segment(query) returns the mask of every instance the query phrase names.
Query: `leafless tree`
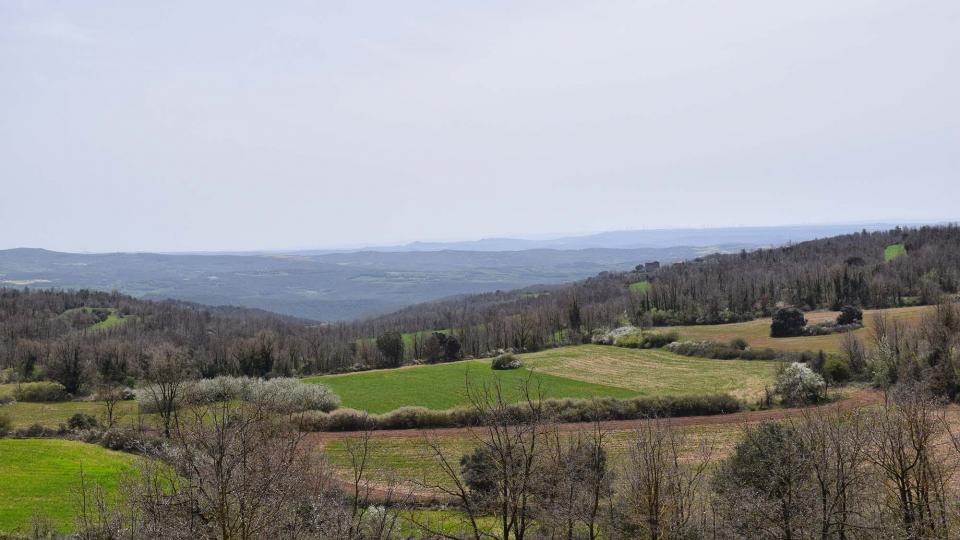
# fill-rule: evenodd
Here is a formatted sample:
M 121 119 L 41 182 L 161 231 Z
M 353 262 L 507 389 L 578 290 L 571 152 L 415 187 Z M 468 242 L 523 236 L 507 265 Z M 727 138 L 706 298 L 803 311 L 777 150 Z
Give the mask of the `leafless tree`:
M 695 451 L 687 455 L 687 438 L 683 432 L 661 419 L 652 419 L 637 430 L 629 447 L 629 459 L 623 475 L 622 495 L 631 514 L 635 516 L 643 538 L 654 540 L 685 537 L 703 491 L 707 467 L 714 448 L 702 439 Z
M 169 439 L 171 435 L 171 429 L 187 384 L 189 367 L 183 352 L 170 346 L 160 346 L 151 352 L 152 361 L 146 376 L 148 384 L 144 389 L 154 410 L 160 415 L 163 425 L 164 436 Z

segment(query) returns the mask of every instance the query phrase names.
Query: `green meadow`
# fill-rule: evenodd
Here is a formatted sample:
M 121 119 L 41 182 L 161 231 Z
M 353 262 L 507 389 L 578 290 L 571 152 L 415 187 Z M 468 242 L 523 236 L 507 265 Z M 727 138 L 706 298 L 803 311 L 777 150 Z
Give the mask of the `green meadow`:
M 328 385 L 341 397 L 343 406 L 380 414 L 404 406 L 419 406 L 440 410 L 468 404 L 467 384 L 481 385 L 500 380 L 508 399 L 520 400 L 520 386 L 529 378 L 546 398 L 585 398 L 606 396 L 622 398 L 659 395 L 688 395 L 727 392 L 746 398 L 756 395 L 772 380 L 773 363 L 760 361 L 722 361 L 681 356 L 658 350 L 643 350 L 595 345 L 581 345 L 518 355 L 524 364 L 523 368 L 506 371 L 493 371 L 487 359 L 326 376 L 309 377 L 304 381 Z
M 902 243 L 898 243 L 896 244 L 892 244 L 886 247 L 884 251 L 884 257 L 887 262 L 896 258 L 907 254 L 906 246 Z
M 109 495 L 115 493 L 123 476 L 134 471 L 134 464 L 137 458 L 131 455 L 107 450 L 95 445 L 72 441 L 51 439 L 0 439 L 0 531 L 26 533 L 35 512 L 52 522 L 60 532 L 67 532 L 73 527 L 82 472 L 84 483 L 89 486 L 98 485 Z

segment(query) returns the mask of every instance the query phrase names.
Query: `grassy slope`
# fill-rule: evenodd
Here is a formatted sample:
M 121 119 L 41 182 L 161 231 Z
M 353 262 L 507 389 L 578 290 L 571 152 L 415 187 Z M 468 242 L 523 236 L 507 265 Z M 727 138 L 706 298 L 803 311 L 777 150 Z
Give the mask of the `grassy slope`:
M 602 396 L 627 397 L 637 394 L 631 390 L 579 381 L 557 376 L 530 372 L 527 368 L 498 372 L 491 369 L 489 360 L 472 360 L 460 362 L 338 375 L 309 377 L 304 381 L 322 383 L 331 387 L 341 398 L 344 406 L 380 414 L 404 406 L 421 406 L 433 409 L 445 409 L 467 404 L 466 385 L 468 377 L 471 384 L 489 383 L 499 378 L 507 395 L 513 399 L 519 399 L 519 387 L 529 376 L 539 383 L 546 397 L 579 397 Z
M 75 494 L 79 485 L 81 465 L 85 481 L 89 484 L 98 484 L 109 493 L 115 491 L 123 474 L 133 471 L 135 456 L 106 450 L 98 446 L 73 441 L 29 439 L 0 439 L 0 531 L 26 530 L 35 511 L 53 520 L 61 532 L 66 532 L 74 524 Z
M 19 402 L 0 406 L 0 413 L 4 413 L 9 416 L 15 429 L 37 424 L 50 428 L 57 428 L 59 424 L 66 423 L 73 414 L 82 413 L 93 415 L 99 419 L 104 415 L 104 407 L 103 402 L 93 401 L 68 401 L 64 402 L 35 403 Z M 120 416 L 119 423 L 132 425 L 136 423 L 137 406 L 135 401 L 125 401 L 118 404 L 114 414 Z
M 629 284 L 629 289 L 634 292 L 641 293 L 647 292 L 650 289 L 651 285 L 649 281 L 641 281 L 637 282 Z
M 897 257 L 902 256 L 907 254 L 906 247 L 902 242 L 897 244 L 892 244 L 886 247 L 884 251 L 884 257 L 887 262 Z
M 728 392 L 743 398 L 755 397 L 773 377 L 774 362 L 731 360 L 724 361 L 680 356 L 661 350 L 642 350 L 596 345 L 582 345 L 547 350 L 522 356 L 526 365 L 537 372 L 566 377 L 586 382 L 626 388 L 644 396 L 667 395 L 684 395 Z
M 426 446 L 422 436 L 372 438 L 370 442 L 370 456 L 367 464 L 374 480 L 383 482 L 392 479 L 443 485 L 453 487 Z M 684 446 L 686 452 L 696 452 L 701 442 L 707 443 L 714 451 L 711 457 L 715 460 L 725 457 L 733 447 L 742 432 L 743 426 L 736 424 L 703 426 L 689 426 L 681 428 L 687 439 Z M 629 446 L 635 435 L 633 430 L 608 431 L 605 438 L 611 467 L 615 470 L 627 463 Z M 477 440 L 471 435 L 444 435 L 435 439 L 440 445 L 445 456 L 453 463 L 457 463 L 460 457 L 477 446 Z M 337 439 L 328 441 L 324 451 L 340 473 L 349 476 L 350 458 L 347 448 L 357 439 Z
M 306 381 L 327 384 L 342 398 L 344 406 L 380 413 L 403 406 L 416 405 L 436 409 L 444 409 L 466 404 L 466 381 L 468 376 L 472 384 L 486 383 L 499 376 L 511 397 L 519 398 L 518 387 L 529 375 L 541 385 L 546 397 L 580 397 L 603 396 L 626 397 L 641 395 L 674 395 L 728 392 L 745 397 L 755 396 L 772 377 L 772 362 L 722 361 L 684 357 L 657 350 L 640 350 L 594 345 L 582 345 L 519 355 L 526 366 L 522 369 L 500 372 L 490 370 L 488 360 L 477 360 L 339 375 L 308 377 Z
M 767 318 L 740 323 L 712 325 L 665 327 L 659 330 L 672 330 L 680 333 L 681 339 L 690 340 L 707 340 L 725 342 L 737 337 L 745 339 L 751 346 L 800 351 L 808 350 L 812 351 L 823 350 L 829 352 L 839 352 L 843 334 L 835 334 L 824 336 L 810 336 L 787 338 L 770 338 L 769 331 L 771 320 Z M 879 310 L 864 310 L 865 327 L 853 333 L 864 340 L 869 339 L 871 323 L 879 312 L 884 312 L 892 320 L 896 320 L 908 326 L 921 320 L 924 314 L 932 312 L 933 306 L 917 306 Z M 814 322 L 834 319 L 838 312 L 811 312 L 806 314 L 808 321 Z

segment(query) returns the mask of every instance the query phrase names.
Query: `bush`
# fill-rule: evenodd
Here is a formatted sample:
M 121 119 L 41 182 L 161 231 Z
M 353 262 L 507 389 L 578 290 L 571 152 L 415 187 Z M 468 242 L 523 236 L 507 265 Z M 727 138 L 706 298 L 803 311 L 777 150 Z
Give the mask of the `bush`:
M 734 338 L 729 341 L 729 346 L 735 349 L 742 351 L 746 350 L 749 346 L 746 340 L 742 338 Z
M 323 384 L 310 384 L 294 378 L 278 378 L 267 380 L 244 377 L 219 376 L 212 379 L 201 379 L 185 385 L 180 404 L 207 404 L 233 400 L 250 401 L 262 401 L 268 406 L 279 412 L 300 412 L 308 410 L 332 411 L 338 407 L 340 402 L 339 397 Z M 136 393 L 141 409 L 145 412 L 156 412 L 154 401 L 145 388 Z
M 622 336 L 613 341 L 615 345 L 623 347 L 648 349 L 653 348 L 661 348 L 671 343 L 676 342 L 679 338 L 678 333 L 674 331 L 668 332 L 643 332 L 638 330 Z
M 841 384 L 850 380 L 851 376 L 851 370 L 845 362 L 837 358 L 830 358 L 824 363 L 823 370 L 824 376 L 826 380 L 832 383 L 837 383 Z
M 845 305 L 840 309 L 840 313 L 836 319 L 836 323 L 839 325 L 848 325 L 858 323 L 862 324 L 863 318 L 863 313 L 861 309 L 855 306 Z
M 59 383 L 46 381 L 38 382 L 18 384 L 14 391 L 14 397 L 17 401 L 24 402 L 50 402 L 65 401 L 70 397 L 63 385 Z
M 450 416 L 444 411 L 433 410 L 422 407 L 409 406 L 400 408 L 377 416 L 375 420 L 378 429 L 411 429 L 449 427 L 453 425 Z
M 802 311 L 793 307 L 777 309 L 772 318 L 770 337 L 789 337 L 802 335 L 805 326 L 807 322 Z
M 72 430 L 89 430 L 97 427 L 99 423 L 93 415 L 82 413 L 75 413 L 68 421 L 68 427 Z
M 14 437 L 19 438 L 36 438 L 53 437 L 59 435 L 59 431 L 35 423 L 28 427 L 19 429 L 14 432 Z M 64 427 L 62 423 L 60 427 Z
M 368 429 L 374 429 L 374 424 L 373 417 L 365 412 L 347 408 L 341 408 L 332 412 L 327 415 L 327 431 L 358 431 Z
M 803 363 L 794 362 L 780 372 L 777 377 L 776 392 L 782 396 L 785 403 L 792 405 L 800 405 L 818 402 L 821 398 L 826 386 L 823 378 Z
M 252 383 L 249 387 L 249 394 L 242 397 L 247 400 L 264 400 L 274 409 L 285 412 L 299 412 L 309 410 L 317 410 L 329 412 L 337 408 L 340 403 L 339 397 L 326 386 L 321 384 L 309 384 L 293 378 L 278 378 Z
M 694 396 L 639 397 L 627 399 L 608 398 L 586 399 L 548 399 L 541 402 L 543 409 L 549 417 L 561 422 L 588 422 L 596 420 L 627 420 L 643 418 L 657 418 L 723 414 L 741 411 L 744 404 L 727 394 Z M 330 413 L 309 413 L 303 415 L 299 427 L 305 431 L 357 431 L 367 429 L 417 429 L 451 427 L 470 427 L 482 425 L 485 418 L 474 409 L 465 407 L 439 411 L 416 407 L 405 407 L 380 415 L 372 415 L 351 409 L 339 409 Z M 507 407 L 506 413 L 519 423 L 525 420 L 530 413 L 527 404 L 517 403 Z
M 0 437 L 4 436 L 12 430 L 12 422 L 9 416 L 6 412 L 0 412 Z
M 508 353 L 497 356 L 491 362 L 492 369 L 497 370 L 504 370 L 517 369 L 522 367 L 522 362 L 512 354 Z
M 124 429 L 110 429 L 102 434 L 99 443 L 102 447 L 112 450 L 133 453 L 141 453 L 155 456 L 162 447 L 162 442 L 154 438 L 146 437 L 134 430 Z
M 680 355 L 716 359 L 771 360 L 778 359 L 789 353 L 767 348 L 763 349 L 739 348 L 739 344 L 725 344 L 708 341 L 688 341 L 686 342 L 675 342 L 666 346 L 667 351 Z

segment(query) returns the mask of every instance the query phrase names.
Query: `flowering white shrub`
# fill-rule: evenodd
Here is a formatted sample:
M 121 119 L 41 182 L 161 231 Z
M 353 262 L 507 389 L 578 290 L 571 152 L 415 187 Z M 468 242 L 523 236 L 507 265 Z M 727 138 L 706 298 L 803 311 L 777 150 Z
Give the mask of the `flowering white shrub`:
M 822 396 L 826 386 L 824 379 L 813 371 L 804 363 L 795 362 L 780 372 L 777 378 L 776 392 L 782 396 L 784 401 L 789 404 L 804 404 L 819 401 Z
M 285 412 L 300 412 L 308 410 L 332 411 L 340 405 L 339 397 L 327 386 L 320 384 L 308 384 L 294 378 L 278 378 L 267 380 L 244 377 L 219 376 L 215 378 L 192 381 L 185 385 L 181 394 L 177 400 L 177 406 L 197 404 L 201 405 L 233 400 L 253 402 L 258 401 L 275 410 Z M 137 399 L 143 412 L 156 412 L 156 405 L 149 388 L 145 387 L 137 390 Z

